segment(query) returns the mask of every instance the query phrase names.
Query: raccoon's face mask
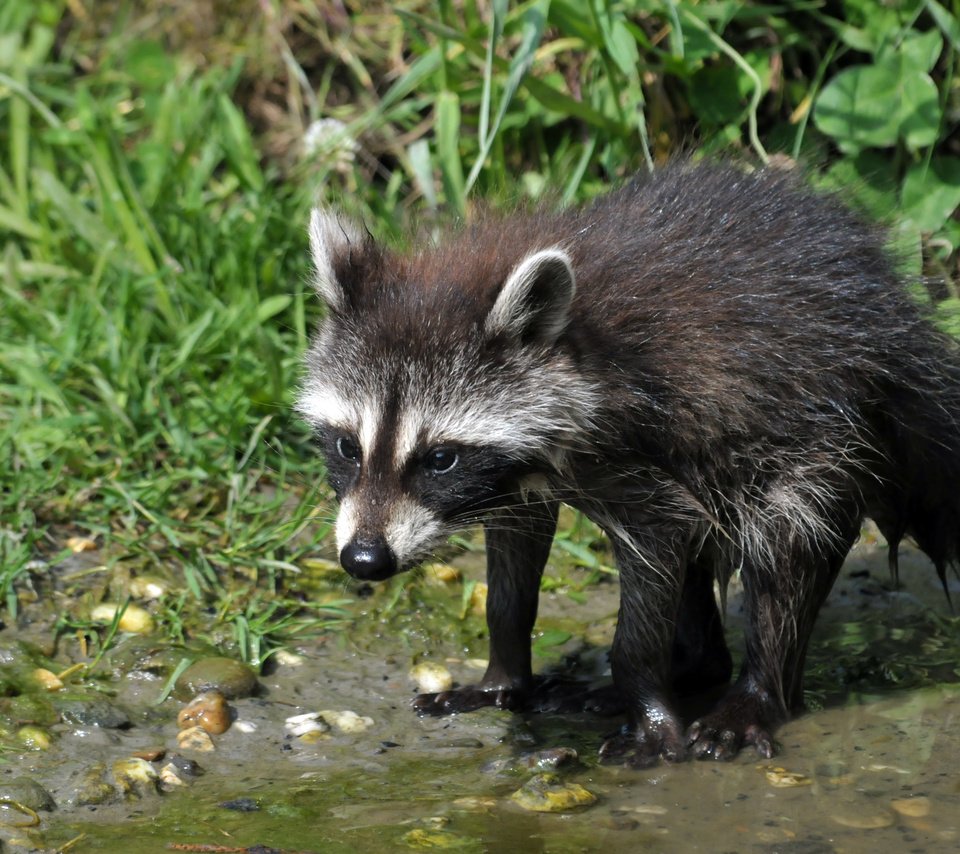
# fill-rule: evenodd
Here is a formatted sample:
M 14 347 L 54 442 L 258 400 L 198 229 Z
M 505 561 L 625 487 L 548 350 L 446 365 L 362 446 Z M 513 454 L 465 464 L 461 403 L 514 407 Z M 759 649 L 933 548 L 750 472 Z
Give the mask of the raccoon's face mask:
M 597 403 L 557 344 L 566 326 L 576 286 L 571 260 L 560 247 L 532 251 L 487 284 L 464 280 L 469 270 L 441 282 L 431 281 L 411 260 L 390 257 L 355 227 L 328 212 L 314 211 L 309 229 L 318 291 L 328 310 L 307 360 L 308 371 L 297 408 L 315 426 L 328 466 L 329 479 L 341 503 L 336 529 L 340 562 L 355 578 L 384 579 L 425 559 L 455 531 L 482 519 L 491 509 L 519 501 L 526 478 L 551 466 Z

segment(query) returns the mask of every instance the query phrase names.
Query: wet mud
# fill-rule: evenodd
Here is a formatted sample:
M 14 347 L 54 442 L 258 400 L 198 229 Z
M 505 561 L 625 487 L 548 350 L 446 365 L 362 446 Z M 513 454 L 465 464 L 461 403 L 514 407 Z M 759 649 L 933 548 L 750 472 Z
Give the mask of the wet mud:
M 490 709 L 450 718 L 419 718 L 410 711 L 412 666 L 435 662 L 462 685 L 480 678 L 485 654 L 483 622 L 459 581 L 400 580 L 355 597 L 348 626 L 302 638 L 265 666 L 255 695 L 228 698 L 230 727 L 208 737 L 210 747 L 184 746 L 176 718 L 185 701 L 171 695 L 159 702 L 181 652 L 132 633 L 118 637 L 99 709 L 87 690 L 54 689 L 31 712 L 24 694 L 4 697 L 7 733 L 0 771 L 0 832 L 8 849 L 136 852 L 267 849 L 320 852 L 446 848 L 467 851 L 736 851 L 781 852 L 938 851 L 960 849 L 960 672 L 958 627 L 932 569 L 921 555 L 905 554 L 899 591 L 888 580 L 885 552 L 866 542 L 853 552 L 818 624 L 808 670 L 809 711 L 778 731 L 779 756 L 768 762 L 747 751 L 731 763 L 691 762 L 640 771 L 598 764 L 597 747 L 622 721 L 585 714 L 517 714 Z M 564 583 L 543 594 L 534 666 L 597 686 L 608 680 L 606 650 L 615 622 L 618 586 L 612 579 L 573 591 Z M 546 813 L 515 794 L 530 785 L 580 797 Z M 116 763 L 138 756 L 158 777 L 121 787 Z M 55 805 L 26 807 L 14 782 L 26 778 L 48 793 Z M 741 603 L 735 589 L 727 602 L 731 647 L 738 648 Z M 46 748 L 15 738 L 26 725 L 49 735 Z M 30 626 L 20 626 L 15 637 L 34 641 L 43 664 L 43 625 L 32 638 Z M 474 555 L 462 562 L 467 579 L 483 577 Z M 7 650 L 6 670 L 23 665 L 10 660 L 12 629 L 0 633 Z M 332 573 L 320 583 L 344 592 L 344 578 Z M 161 660 L 152 670 L 142 664 L 145 655 Z

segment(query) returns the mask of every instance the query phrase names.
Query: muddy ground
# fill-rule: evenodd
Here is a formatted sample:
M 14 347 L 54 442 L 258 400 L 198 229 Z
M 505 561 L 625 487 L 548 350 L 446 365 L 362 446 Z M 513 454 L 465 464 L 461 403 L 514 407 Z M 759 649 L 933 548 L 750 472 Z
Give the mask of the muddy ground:
M 419 719 L 409 710 L 411 666 L 424 660 L 443 664 L 461 684 L 479 679 L 486 647 L 479 615 L 462 618 L 462 583 L 418 582 L 416 595 L 388 585 L 357 598 L 351 626 L 301 640 L 264 670 L 258 695 L 229 701 L 234 725 L 212 738 L 212 751 L 178 747 L 176 715 L 184 703 L 172 697 L 156 704 L 168 674 L 129 664 L 142 657 L 143 637 L 123 635 L 114 651 L 113 675 L 101 688 L 103 700 L 129 720 L 121 727 L 59 719 L 42 727 L 52 738 L 47 750 L 7 744 L 0 766 L 0 785 L 26 776 L 51 794 L 56 808 L 29 811 L 0 789 L 0 831 L 9 850 L 124 851 L 275 849 L 318 852 L 450 848 L 467 851 L 755 851 L 774 852 L 940 851 L 960 849 L 960 676 L 957 671 L 957 630 L 935 574 L 921 555 L 905 554 L 899 592 L 888 581 L 885 553 L 868 543 L 855 549 L 821 618 L 811 656 L 808 690 L 815 709 L 779 730 L 780 754 L 772 763 L 747 752 L 731 763 L 694 762 L 642 771 L 598 765 L 596 747 L 621 721 L 588 715 L 524 715 L 488 710 L 446 719 Z M 563 587 L 543 594 L 536 667 L 602 682 L 617 609 L 617 584 L 611 579 L 570 595 Z M 554 813 L 531 812 L 511 796 L 539 772 L 530 753 L 548 765 L 558 747 L 575 749 L 580 760 L 555 769 L 558 787 L 577 784 L 597 798 L 594 803 Z M 152 781 L 124 796 L 112 775 L 113 764 L 140 751 L 158 771 L 173 757 L 194 761 L 169 790 Z M 293 716 L 327 710 L 356 712 L 359 732 L 331 729 L 296 736 L 285 724 Z M 100 803 L 82 803 L 92 770 L 103 767 L 100 778 L 113 792 Z M 727 602 L 732 645 L 740 635 L 740 600 L 735 590 Z M 44 638 L 23 625 L 0 631 L 0 641 Z M 476 557 L 469 558 L 466 576 L 481 578 Z M 342 577 L 330 575 L 330 590 L 347 589 Z

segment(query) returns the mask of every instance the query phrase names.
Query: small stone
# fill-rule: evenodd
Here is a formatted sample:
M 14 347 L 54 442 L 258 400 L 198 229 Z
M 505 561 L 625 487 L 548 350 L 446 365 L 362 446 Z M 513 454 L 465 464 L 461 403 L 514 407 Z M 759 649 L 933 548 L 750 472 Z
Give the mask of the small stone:
M 930 812 L 930 803 L 929 798 L 922 796 L 892 800 L 890 803 L 891 808 L 899 814 L 908 817 L 917 818 L 927 816 Z
M 895 823 L 895 815 L 891 812 L 886 810 L 878 811 L 852 805 L 849 807 L 835 812 L 830 816 L 836 823 L 846 827 L 858 829 L 876 829 L 888 827 Z
M 133 751 L 132 756 L 150 762 L 155 762 L 163 759 L 166 753 L 166 749 L 160 746 L 156 746 L 139 750 Z
M 237 812 L 252 812 L 259 811 L 261 807 L 259 802 L 253 798 L 245 797 L 239 797 L 228 801 L 220 802 L 217 806 L 224 809 Z
M 130 595 L 134 598 L 145 601 L 150 601 L 159 599 L 166 594 L 169 588 L 168 583 L 162 579 L 152 576 L 138 576 L 130 581 L 129 588 Z
M 357 733 L 365 731 L 374 725 L 374 720 L 367 716 L 360 716 L 350 710 L 339 711 L 329 710 L 319 711 L 319 716 L 329 724 L 345 733 Z
M 456 582 L 461 576 L 459 570 L 454 567 L 444 563 L 431 563 L 424 566 L 424 573 L 427 579 L 442 584 L 448 584 Z
M 55 674 L 49 670 L 44 668 L 37 668 L 32 673 L 32 677 L 37 684 L 45 690 L 53 692 L 61 690 L 64 686 L 62 680 Z
M 510 796 L 512 800 L 526 810 L 542 812 L 560 812 L 583 806 L 589 806 L 596 802 L 596 796 L 577 783 L 563 783 L 557 774 L 543 773 L 536 775 Z
M 52 811 L 57 808 L 53 798 L 45 788 L 31 778 L 24 776 L 20 776 L 0 784 L 0 801 L 6 801 L 20 804 L 33 811 Z
M 234 728 L 240 732 L 247 734 L 251 734 L 257 731 L 258 727 L 255 722 L 246 720 L 238 720 L 234 722 Z
M 771 786 L 779 788 L 788 788 L 812 785 L 812 779 L 798 772 L 793 772 L 781 767 L 775 766 L 768 766 L 765 770 L 765 775 Z
M 487 597 L 488 587 L 486 583 L 480 582 L 475 585 L 471 594 L 469 602 L 471 612 L 480 616 L 484 616 L 486 612 Z
M 187 729 L 180 730 L 177 736 L 177 743 L 179 748 L 185 750 L 193 750 L 199 752 L 211 752 L 215 750 L 215 746 L 211 737 L 205 730 L 198 726 L 194 726 Z
M 176 681 L 173 695 L 181 700 L 188 700 L 203 692 L 217 690 L 228 700 L 251 696 L 258 690 L 259 686 L 256 674 L 252 668 L 241 662 L 229 658 L 216 656 L 196 661 L 185 670 Z
M 135 758 L 117 760 L 113 763 L 112 770 L 117 786 L 124 795 L 129 798 L 139 798 L 146 794 L 155 794 L 158 789 L 158 774 L 151 764 L 143 759 Z
M 83 699 L 55 698 L 55 705 L 63 721 L 78 726 L 95 726 L 105 729 L 124 729 L 130 726 L 129 716 L 122 710 L 102 698 Z
M 443 692 L 451 689 L 453 685 L 453 677 L 449 670 L 443 665 L 431 662 L 422 662 L 410 669 L 409 678 L 415 683 L 417 692 L 430 694 Z
M 128 604 L 119 619 L 118 626 L 119 631 L 137 634 L 150 634 L 154 629 L 154 622 L 152 617 L 145 609 L 133 604 Z M 102 604 L 92 609 L 90 617 L 93 622 L 112 623 L 122 606 L 117 604 Z
M 76 554 L 88 551 L 93 551 L 97 549 L 95 541 L 87 537 L 73 536 L 66 539 L 66 547 L 71 551 Z
M 177 768 L 172 763 L 168 763 L 161 768 L 159 775 L 159 780 L 161 788 L 166 791 L 170 791 L 188 785 L 187 783 L 180 775 Z
M 311 733 L 326 733 L 331 729 L 331 725 L 325 720 L 321 719 L 320 713 L 313 712 L 288 717 L 285 722 L 285 728 L 293 735 L 297 737 L 301 737 Z
M 284 667 L 295 667 L 302 666 L 305 660 L 304 656 L 291 652 L 285 649 L 280 649 L 273 655 L 273 660 L 275 664 Z
M 203 768 L 193 759 L 174 753 L 169 756 L 168 765 L 172 765 L 181 777 L 187 779 L 193 779 L 203 775 L 205 773 Z
M 229 729 L 232 721 L 231 712 L 224 696 L 218 691 L 206 691 L 198 695 L 179 711 L 177 721 L 180 729 L 186 729 L 195 726 L 199 726 L 210 734 L 220 734 Z
M 47 731 L 37 726 L 28 725 L 20 728 L 17 732 L 17 737 L 20 742 L 30 749 L 41 750 L 45 750 L 49 749 L 52 743 L 51 737 Z
M 85 771 L 75 789 L 75 804 L 80 805 L 99 805 L 107 803 L 117 798 L 117 789 L 106 780 L 106 767 L 104 763 L 98 762 Z

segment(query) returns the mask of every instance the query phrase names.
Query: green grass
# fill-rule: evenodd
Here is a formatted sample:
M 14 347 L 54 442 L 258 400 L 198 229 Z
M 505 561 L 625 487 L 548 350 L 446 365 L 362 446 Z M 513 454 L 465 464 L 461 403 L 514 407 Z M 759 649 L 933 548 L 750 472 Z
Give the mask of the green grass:
M 12 616 L 30 579 L 58 566 L 68 534 L 95 537 L 108 568 L 174 575 L 182 592 L 159 608 L 168 634 L 182 636 L 186 610 L 211 605 L 245 656 L 256 661 L 303 627 L 339 617 L 293 597 L 307 555 L 327 552 L 332 508 L 319 462 L 290 406 L 316 303 L 310 291 L 303 225 L 310 205 L 322 197 L 344 205 L 380 237 L 395 238 L 409 219 L 468 215 L 477 198 L 513 202 L 550 195 L 568 204 L 590 198 L 613 182 L 691 145 L 758 163 L 773 153 L 802 155 L 879 217 L 899 209 L 916 264 L 945 277 L 944 322 L 955 322 L 960 156 L 955 130 L 960 100 L 954 69 L 960 34 L 956 9 L 937 2 L 846 1 L 841 19 L 816 2 L 772 6 L 723 2 L 452 2 L 348 3 L 345 19 L 329 4 L 281 0 L 250 6 L 249 15 L 221 14 L 215 33 L 198 26 L 190 3 L 136 4 L 119 0 L 78 1 L 46 0 L 0 8 L 0 597 Z M 925 108 L 864 135 L 865 114 L 892 96 L 882 87 L 922 95 Z M 559 550 L 596 572 L 595 529 L 570 529 Z M 310 157 L 300 144 L 311 123 L 322 118 L 341 122 Z M 284 597 L 276 609 L 259 598 L 264 591 Z M 867 85 L 872 97 L 858 100 L 848 94 Z

